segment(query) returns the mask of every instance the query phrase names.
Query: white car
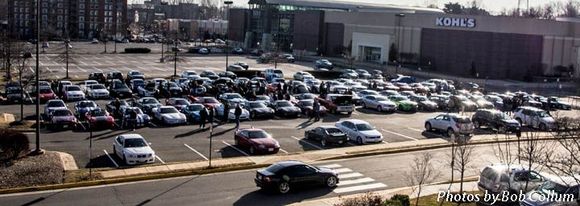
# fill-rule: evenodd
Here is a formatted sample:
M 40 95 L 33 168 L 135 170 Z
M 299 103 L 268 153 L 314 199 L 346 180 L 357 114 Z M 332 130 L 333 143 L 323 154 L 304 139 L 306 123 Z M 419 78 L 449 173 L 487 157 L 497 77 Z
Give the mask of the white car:
M 242 112 L 240 116 L 240 120 L 249 120 L 250 116 L 250 114 L 248 110 L 244 108 L 242 108 Z M 235 107 L 230 107 L 228 114 L 228 120 L 235 120 Z M 224 112 L 224 106 L 225 105 L 221 104 L 216 107 L 217 115 L 218 116 L 222 116 L 223 118 Z M 244 104 L 246 103 L 242 104 L 240 105 L 246 105 Z
M 81 85 L 81 89 L 86 92 L 88 87 L 92 85 L 99 84 L 96 80 L 85 80 Z
M 60 99 L 51 99 L 53 100 L 48 100 L 45 105 L 44 111 L 44 115 L 45 115 L 50 118 L 51 113 L 56 110 L 63 109 L 68 109 L 68 108 L 64 101 Z
M 123 160 L 126 164 L 131 165 L 139 164 L 144 163 L 154 163 L 156 156 L 154 150 L 150 147 L 150 143 L 147 142 L 141 135 L 137 134 L 124 134 L 116 137 L 113 144 L 113 150 L 114 154 Z
M 83 100 L 85 99 L 85 95 L 81 88 L 77 85 L 69 85 L 64 87 L 64 97 L 63 99 L 67 101 L 72 101 Z
M 348 139 L 352 141 L 356 141 L 360 145 L 368 143 L 375 143 L 382 142 L 383 138 L 383 135 L 367 122 L 362 120 L 354 119 L 350 119 L 341 121 L 335 123 L 335 126 L 347 135 Z
M 187 71 L 183 71 L 181 74 L 181 78 L 188 78 L 192 76 L 198 76 L 197 72 L 192 70 L 185 70 Z
M 179 112 L 175 107 L 171 106 L 161 106 L 152 109 L 153 115 L 155 119 L 161 122 L 166 125 L 174 125 L 185 124 L 187 123 L 187 119 L 185 114 Z
M 103 84 L 94 84 L 89 86 L 88 86 L 86 90 L 87 96 L 88 98 L 93 99 L 107 99 L 110 97 L 110 93 Z
M 396 111 L 397 105 L 386 97 L 379 95 L 367 95 L 362 98 L 362 107 L 365 108 L 370 108 L 375 109 L 379 112 L 385 112 L 383 111 L 392 112 Z
M 543 131 L 551 130 L 556 128 L 556 122 L 552 116 L 545 111 L 534 107 L 525 106 L 523 107 L 518 107 L 514 112 L 514 119 L 520 123 L 521 125 L 525 125 L 533 128 L 537 128 Z
M 301 71 L 296 72 L 293 76 L 294 80 L 302 81 L 304 80 L 304 76 L 311 76 L 313 75 L 307 72 Z

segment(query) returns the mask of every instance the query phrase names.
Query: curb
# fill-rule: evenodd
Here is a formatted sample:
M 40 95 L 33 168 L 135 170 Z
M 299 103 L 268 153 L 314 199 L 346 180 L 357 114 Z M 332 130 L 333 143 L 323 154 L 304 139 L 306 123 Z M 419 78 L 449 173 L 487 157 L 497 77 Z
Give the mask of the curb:
M 58 184 L 26 187 L 5 189 L 0 189 L 0 194 L 5 194 L 27 192 L 31 192 L 47 190 L 53 190 L 74 188 L 81 187 L 95 186 L 119 183 L 143 181 L 147 180 L 162 179 L 177 177 L 187 176 L 192 175 L 199 175 L 215 173 L 222 172 L 234 171 L 260 168 L 268 165 L 265 164 L 237 164 L 220 167 L 212 168 L 205 168 L 194 170 L 184 170 L 162 173 L 155 173 L 143 175 L 132 176 L 128 176 L 117 178 L 98 180 L 85 181 L 69 183 Z

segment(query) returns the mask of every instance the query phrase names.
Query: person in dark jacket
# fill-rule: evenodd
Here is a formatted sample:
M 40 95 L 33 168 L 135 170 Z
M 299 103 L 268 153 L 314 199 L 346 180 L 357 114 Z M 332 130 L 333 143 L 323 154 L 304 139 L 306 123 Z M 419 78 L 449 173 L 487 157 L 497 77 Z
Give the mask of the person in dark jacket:
M 314 114 L 315 121 L 319 121 L 320 119 L 320 105 L 318 101 L 319 100 L 314 100 L 313 107 L 313 116 Z
M 236 129 L 239 129 L 240 119 L 240 117 L 242 113 L 242 109 L 239 103 L 237 104 L 236 105 L 235 110 L 234 112 L 236 125 Z
M 207 120 L 208 112 L 208 111 L 205 107 L 201 110 L 200 111 L 200 128 L 205 128 L 205 124 Z

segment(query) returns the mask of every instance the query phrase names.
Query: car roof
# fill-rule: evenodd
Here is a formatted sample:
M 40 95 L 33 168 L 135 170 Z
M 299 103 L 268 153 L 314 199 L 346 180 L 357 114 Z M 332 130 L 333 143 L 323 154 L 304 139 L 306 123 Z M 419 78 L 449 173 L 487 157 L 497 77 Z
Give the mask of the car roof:
M 355 124 L 369 124 L 369 123 L 363 120 L 355 119 L 347 119 L 342 121 L 347 121 L 351 122 Z
M 144 139 L 144 137 L 143 137 L 139 134 L 122 134 L 124 135 L 119 135 L 119 137 L 123 137 L 125 139 Z
M 337 129 L 337 127 L 333 125 L 322 125 L 318 126 L 318 127 L 326 129 L 330 128 L 334 128 Z
M 274 163 L 274 164 L 279 165 L 284 167 L 288 167 L 298 165 L 305 165 L 306 163 L 300 161 L 294 160 L 289 160 L 285 161 L 282 161 Z
M 265 133 L 265 130 L 258 128 L 251 127 L 253 128 L 248 128 L 240 129 L 240 131 L 264 131 Z

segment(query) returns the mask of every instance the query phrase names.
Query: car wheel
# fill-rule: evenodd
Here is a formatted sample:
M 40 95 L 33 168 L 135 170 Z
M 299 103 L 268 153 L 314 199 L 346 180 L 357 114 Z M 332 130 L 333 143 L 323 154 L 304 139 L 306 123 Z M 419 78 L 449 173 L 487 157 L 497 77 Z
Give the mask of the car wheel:
M 522 120 L 519 118 L 514 119 L 519 123 L 521 124 L 519 125 L 524 125 L 522 124 Z
M 322 147 L 326 147 L 327 143 L 325 139 L 322 139 L 321 142 Z
M 432 131 L 432 127 L 430 123 L 426 123 L 425 126 L 426 131 L 429 131 L 427 132 Z
M 249 150 L 250 154 L 254 155 L 256 151 L 255 152 L 255 147 L 253 146 L 251 146 Z
M 338 180 L 337 177 L 333 176 L 331 176 L 327 178 L 326 181 L 326 186 L 330 188 L 336 187 L 337 185 Z
M 474 121 L 473 123 L 475 128 L 478 129 L 482 126 L 480 124 L 479 121 Z
M 367 108 L 366 103 L 363 102 L 361 106 L 363 106 L 361 107 L 366 109 Z
M 500 127 L 499 125 L 497 129 L 499 133 L 506 133 L 506 130 L 504 126 L 502 125 L 500 125 Z
M 545 124 L 543 123 L 542 122 L 539 126 L 539 129 L 542 131 L 547 131 L 547 128 Z
M 447 131 L 447 135 L 448 137 L 452 137 L 454 134 L 454 133 L 453 129 L 449 128 Z
M 361 137 L 357 137 L 357 142 L 359 145 L 363 145 L 364 144 L 363 141 Z
M 281 182 L 280 184 L 279 182 L 278 188 L 278 192 L 282 194 L 285 194 L 289 192 L 290 190 L 290 184 L 287 182 Z
M 382 106 L 378 106 L 377 109 L 378 112 L 382 112 Z

